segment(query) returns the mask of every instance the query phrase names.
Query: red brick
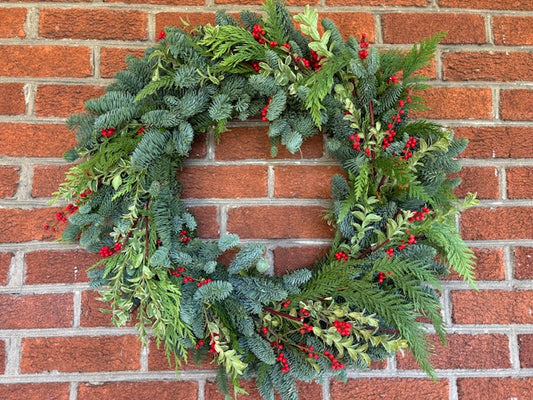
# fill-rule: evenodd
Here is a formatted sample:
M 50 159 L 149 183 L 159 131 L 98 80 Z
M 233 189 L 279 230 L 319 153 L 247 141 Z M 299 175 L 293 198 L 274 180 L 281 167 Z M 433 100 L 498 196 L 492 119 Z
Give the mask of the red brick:
M 0 92 L 3 94 L 0 98 L 0 115 L 17 115 L 24 114 L 26 109 L 25 100 L 23 89 L 24 85 L 21 83 L 2 83 L 0 86 Z
M 367 33 L 367 40 L 371 42 L 375 42 L 375 25 L 373 15 L 370 13 L 354 12 L 324 12 L 319 15 L 320 18 L 327 18 L 333 21 L 339 29 L 345 40 L 349 36 L 353 36 L 359 39 L 363 33 Z
M 197 398 L 198 387 L 198 383 L 194 381 L 145 381 L 141 382 L 110 382 L 102 384 L 81 383 L 78 389 L 78 400 L 94 400 L 109 399 L 118 400 L 147 399 L 170 400 L 191 400 Z
M 477 291 L 466 290 L 464 291 L 452 291 L 452 301 L 453 307 L 452 318 L 454 323 L 461 324 L 527 324 L 533 323 L 533 315 L 531 312 L 531 306 L 533 303 L 533 291 L 520 290 L 516 291 L 492 290 L 483 290 Z
M 127 55 L 133 55 L 139 58 L 143 56 L 145 50 L 136 48 L 102 48 L 100 52 L 100 73 L 101 77 L 106 78 L 112 78 L 116 72 L 127 69 L 127 67 L 125 59 Z
M 0 26 L 0 37 L 4 38 L 8 38 L 17 37 L 24 38 L 25 36 L 24 25 L 26 21 L 26 15 L 27 11 L 23 8 L 9 8 L 5 9 L 0 9 L 0 20 L 3 22 Z
M 69 400 L 70 387 L 70 383 L 28 383 L 26 384 L 0 384 L 0 397 L 4 400 L 33 400 L 42 399 L 44 394 L 46 394 L 46 400 Z
M 495 15 L 492 20 L 492 27 L 494 39 L 494 43 L 498 45 L 533 45 L 533 31 L 530 26 L 533 26 L 533 17 L 503 16 L 499 17 Z
M 510 10 L 531 10 L 533 7 L 533 0 L 438 0 L 439 7 L 463 8 L 470 9 L 487 9 Z
M 185 167 L 179 175 L 179 179 L 183 184 L 183 197 L 188 198 L 233 198 L 256 197 L 265 197 L 267 194 L 267 166 L 262 166 L 247 165 L 245 166 L 205 166 Z
M 0 198 L 14 197 L 18 187 L 19 175 L 20 168 L 12 166 L 0 166 Z
M 501 280 L 505 279 L 505 267 L 503 255 L 503 250 L 500 248 L 472 248 L 476 257 L 475 262 L 475 276 L 476 280 Z M 460 280 L 462 279 L 456 272 L 452 270 L 449 276 L 444 279 L 446 280 Z
M 93 372 L 139 370 L 141 345 L 137 336 L 130 335 L 122 336 L 105 336 L 91 337 L 87 336 L 69 337 L 23 338 L 22 345 L 20 367 L 21 373 L 39 373 L 55 371 L 62 372 Z
M 72 114 L 84 111 L 84 104 L 86 100 L 98 97 L 104 94 L 104 88 L 100 86 L 78 85 L 40 85 L 36 93 L 35 104 L 35 113 L 37 116 L 54 117 L 66 117 Z
M 513 120 L 528 121 L 533 119 L 533 109 L 530 104 L 533 104 L 533 90 L 522 90 L 519 89 L 515 90 L 504 90 L 500 92 L 501 100 L 500 110 L 501 112 L 501 118 L 505 120 Z
M 533 279 L 533 247 L 515 247 L 513 251 L 514 251 L 514 274 L 516 279 Z
M 300 247 L 276 247 L 274 250 L 274 267 L 275 275 L 280 276 L 284 274 L 288 271 L 293 271 L 300 268 L 312 268 L 313 265 L 320 257 L 325 255 L 330 248 L 326 246 L 304 246 Z
M 231 208 L 228 213 L 228 231 L 237 234 L 242 238 L 268 238 L 272 239 L 277 238 L 330 238 L 334 235 L 331 227 L 327 224 L 324 218 L 324 208 L 316 206 L 304 206 L 300 207 L 290 206 L 250 206 L 250 207 Z
M 5 349 L 5 343 L 4 341 L 0 341 L 0 374 L 4 374 L 5 370 L 5 362 L 6 358 Z M 0 395 L 2 392 L 2 387 L 0 384 Z
M 204 25 L 209 24 L 214 25 L 215 21 L 215 13 L 210 12 L 202 13 L 178 12 L 163 12 L 156 14 L 156 32 L 158 33 L 164 30 L 165 26 L 173 26 L 184 27 L 183 21 L 185 21 L 193 27 L 200 25 Z
M 490 119 L 493 117 L 492 110 L 492 97 L 490 89 L 480 88 L 470 88 L 434 87 L 420 93 L 420 96 L 426 99 L 426 105 L 430 110 L 417 111 L 413 111 L 410 116 L 414 118 L 464 119 Z
M 274 169 L 275 182 L 274 189 L 274 196 L 284 198 L 331 198 L 330 189 L 330 181 L 334 174 L 342 174 L 342 168 L 338 166 L 299 166 L 293 165 L 291 166 L 276 166 Z
M 458 44 L 473 43 L 478 44 L 485 43 L 485 29 L 483 16 L 472 14 L 450 14 L 444 13 L 434 14 L 420 13 L 414 14 L 398 13 L 382 14 L 383 38 L 384 43 L 410 43 L 417 42 L 440 31 L 449 31 L 441 43 Z M 468 31 L 465 32 L 464 26 L 468 26 Z
M 446 338 L 447 341 L 445 346 L 441 345 L 437 335 L 430 335 L 429 339 L 435 346 L 435 354 L 430 357 L 431 364 L 437 369 L 486 369 L 511 368 L 509 349 L 509 341 L 507 335 L 495 334 L 463 335 L 461 334 L 449 334 Z M 405 357 L 397 355 L 397 365 L 399 369 L 420 369 L 415 359 L 409 352 L 405 352 Z
M 465 151 L 461 155 L 461 157 L 470 158 L 529 158 L 533 157 L 533 153 L 531 150 L 533 147 L 533 128 L 525 127 L 455 127 L 454 131 L 457 137 L 468 138 L 469 144 Z M 520 145 L 515 144 L 520 143 Z
M 171 356 L 171 365 L 169 363 L 162 344 L 158 349 L 155 341 L 151 341 L 149 345 L 148 364 L 148 369 L 151 371 L 175 371 L 175 364 L 173 356 Z M 187 364 L 182 359 L 182 363 L 179 369 L 180 371 L 199 370 L 213 370 L 217 368 L 217 364 L 212 362 L 212 358 L 210 355 L 198 365 L 193 361 L 192 356 L 188 357 Z
M 520 364 L 521 368 L 533 368 L 533 334 L 527 334 L 523 335 L 518 335 L 518 339 L 520 359 Z
M 0 243 L 9 243 L 24 242 L 34 240 L 47 240 L 59 238 L 61 231 L 65 225 L 64 223 L 57 227 L 56 233 L 42 228 L 46 224 L 53 226 L 56 222 L 56 213 L 62 209 L 54 208 L 44 208 L 42 209 L 0 209 L 0 219 L 3 223 L 0 227 Z
M 7 282 L 9 271 L 10 265 L 13 255 L 13 253 L 0 253 L 0 286 L 3 286 L 7 284 Z
M 346 5 L 350 6 L 354 5 L 371 6 L 424 6 L 429 4 L 429 0 L 326 0 L 326 5 Z
M 90 290 L 92 291 L 83 291 L 81 298 L 81 305 L 80 326 L 85 327 L 101 327 L 99 326 L 109 327 L 114 326 L 111 320 L 111 314 L 102 312 L 101 310 L 111 311 L 109 305 L 99 300 L 101 297 L 97 291 Z
M 45 38 L 92 39 L 107 40 L 111 39 L 124 40 L 145 40 L 147 37 L 147 13 L 138 11 L 127 10 L 83 9 L 42 9 L 40 12 L 39 35 Z
M 205 5 L 205 0 L 104 0 L 105 2 L 114 3 L 118 2 L 128 4 L 139 4 L 137 3 L 146 4 L 169 5 L 183 6 L 196 5 Z
M 504 207 L 486 208 L 480 207 L 467 210 L 462 214 L 461 221 L 461 230 L 463 238 L 467 240 L 514 239 L 528 239 L 533 237 L 533 219 L 530 217 L 533 211 L 533 207 Z M 482 225 L 479 221 L 483 221 Z
M 497 199 L 499 196 L 499 185 L 498 172 L 495 167 L 463 167 L 460 173 L 457 174 L 462 180 L 461 184 L 455 189 L 455 194 L 459 197 L 465 197 L 467 193 L 477 193 L 477 198 L 482 199 Z
M 0 123 L 0 155 L 16 157 L 62 157 L 65 151 L 74 146 L 76 142 L 74 134 L 68 130 L 64 124 L 38 124 L 16 123 Z M 16 137 L 16 141 L 12 139 Z
M 298 396 L 299 400 L 322 400 L 322 388 L 316 383 L 297 382 Z M 259 393 L 256 383 L 253 381 L 241 380 L 239 383 L 246 391 L 249 395 L 239 394 L 235 400 L 264 400 Z M 215 382 L 207 381 L 205 389 L 205 398 L 211 400 L 224 400 L 224 397 L 218 390 Z M 275 400 L 281 400 L 281 397 L 276 392 Z
M 216 145 L 215 152 L 215 158 L 218 160 L 233 160 L 256 159 L 270 159 L 270 142 L 267 133 L 268 127 L 244 127 L 240 126 L 231 128 L 222 134 L 220 142 Z M 278 146 L 279 153 L 275 159 L 298 158 L 320 158 L 323 154 L 323 136 L 318 134 L 306 140 L 302 145 L 301 150 L 294 154 L 289 153 L 287 149 L 281 145 Z
M 215 0 L 215 4 L 230 4 L 249 5 L 253 5 L 264 4 L 264 0 Z M 309 5 L 316 4 L 320 1 L 318 0 L 286 0 L 285 3 L 287 6 L 298 5 L 303 6 L 309 4 Z M 202 3 L 203 5 L 203 0 Z
M 458 52 L 454 53 L 444 53 L 443 59 L 444 80 L 457 81 L 519 81 L 530 80 L 531 75 L 529 66 L 533 63 L 533 53 L 523 52 Z
M 32 192 L 32 197 L 48 197 L 58 190 L 59 185 L 65 180 L 65 174 L 71 166 L 59 165 L 36 165 L 34 168 L 34 172 Z
M 429 379 L 405 378 L 359 378 L 357 379 L 349 379 L 346 384 L 336 380 L 332 381 L 330 390 L 331 394 L 330 396 L 331 400 L 360 399 L 401 400 L 412 400 L 415 392 L 417 400 L 443 400 L 448 399 L 448 381 L 443 379 L 439 380 L 435 382 Z
M 73 294 L 46 294 L 24 295 L 5 295 L 0 295 L 0 329 L 58 328 L 61 327 L 66 328 L 72 326 L 73 316 Z
M 88 267 L 96 263 L 101 258 L 97 255 L 81 250 L 41 250 L 27 253 L 25 256 L 26 274 L 25 282 L 27 285 L 40 284 L 71 283 L 82 283 L 88 281 L 86 271 Z
M 497 378 L 459 378 L 457 381 L 457 388 L 459 400 L 510 400 L 514 399 L 519 400 L 527 400 L 531 398 L 531 391 L 533 387 L 533 377 L 517 378 L 511 377 Z
M 190 150 L 188 158 L 193 159 L 201 159 L 206 157 L 207 153 L 207 134 L 203 133 L 199 133 L 194 139 L 191 150 Z
M 205 239 L 210 238 L 218 238 L 220 233 L 219 228 L 217 213 L 218 213 L 217 207 L 209 206 L 197 206 L 195 207 L 190 207 L 189 209 L 193 215 L 194 215 L 198 225 L 198 236 Z
M 80 46 L 65 46 L 43 45 L 32 46 L 26 45 L 0 45 L 0 57 L 3 61 L 0 67 L 0 76 L 21 77 L 87 77 L 91 76 L 93 71 L 91 61 L 91 48 Z
M 533 182 L 533 167 L 510 167 L 506 169 L 507 185 L 507 192 L 509 198 L 533 198 L 533 185 L 530 183 Z

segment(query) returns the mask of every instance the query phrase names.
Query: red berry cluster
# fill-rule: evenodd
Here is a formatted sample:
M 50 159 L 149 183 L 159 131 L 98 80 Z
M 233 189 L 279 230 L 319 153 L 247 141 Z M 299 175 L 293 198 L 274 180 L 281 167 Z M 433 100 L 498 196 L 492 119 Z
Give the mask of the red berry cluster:
M 394 75 L 390 76 L 387 80 L 387 83 L 398 83 L 399 81 L 399 79 Z
M 210 346 L 209 354 L 210 353 L 216 355 L 218 355 L 218 352 L 215 350 L 216 340 L 218 340 L 220 336 L 219 334 L 213 334 L 215 335 L 211 335 Z
M 172 270 L 170 270 L 171 275 L 178 277 L 182 276 L 181 275 L 185 270 L 185 268 L 183 267 L 177 267 L 176 269 Z
M 358 133 L 355 134 L 350 136 L 349 138 L 352 143 L 352 147 L 354 150 L 359 151 L 361 150 L 360 143 L 362 139 Z
M 263 326 L 261 330 L 264 335 L 267 335 L 268 333 L 269 332 L 267 327 L 265 326 Z
M 308 323 L 303 323 L 303 325 L 301 329 L 300 328 L 300 333 L 303 334 L 309 333 L 312 332 L 313 328 L 313 326 L 311 325 L 306 324 Z
M 415 235 L 411 234 L 408 231 L 405 233 L 409 235 L 407 239 L 407 241 L 403 240 L 400 241 L 401 244 L 397 246 L 397 250 L 400 251 L 404 250 L 407 246 L 417 244 L 417 241 Z M 388 255 L 388 259 L 392 258 L 394 253 L 394 248 L 389 248 L 384 252 Z M 410 217 L 409 221 L 412 222 Z
M 300 316 L 301 321 L 302 321 L 309 316 L 309 313 L 306 309 L 302 308 L 301 307 L 298 313 Z
M 261 69 L 259 64 L 261 63 L 257 62 L 252 62 L 252 66 L 255 71 L 259 73 L 260 71 L 261 73 Z
M 269 97 L 268 102 L 268 104 L 263 108 L 261 112 L 262 120 L 264 121 L 268 121 L 267 114 L 272 98 L 273 97 Z
M 344 366 L 344 364 L 343 363 L 339 363 L 335 356 L 327 350 L 325 350 L 324 353 L 325 356 L 330 359 L 331 363 L 332 363 L 331 368 L 333 370 L 339 370 L 343 368 Z
M 157 39 L 158 41 L 164 39 L 166 36 L 166 32 L 164 31 L 162 31 L 158 34 Z
M 122 243 L 116 242 L 112 248 L 109 246 L 104 246 L 101 248 L 99 253 L 102 258 L 109 257 L 113 255 L 114 253 L 119 252 L 122 248 Z
M 409 158 L 411 158 L 413 154 L 411 150 L 412 149 L 414 149 L 417 143 L 417 139 L 411 136 L 410 136 L 407 142 L 403 151 L 402 150 L 402 154 L 404 154 L 403 159 L 405 160 L 409 160 Z
M 282 307 L 287 308 L 290 306 L 291 302 L 290 300 L 284 300 L 286 299 L 282 300 Z
M 115 133 L 115 129 L 113 128 L 106 129 L 102 128 L 101 130 L 101 134 L 106 137 L 110 137 L 111 136 Z
M 352 325 L 348 322 L 346 322 L 335 320 L 333 324 L 334 326 L 337 330 L 342 336 L 349 336 L 351 332 L 351 329 Z
M 320 63 L 324 58 L 324 56 L 318 57 L 318 54 L 313 50 L 311 50 L 311 59 L 309 63 L 311 68 L 316 71 L 320 69 L 321 65 Z
M 317 359 L 319 358 L 319 355 L 315 353 L 314 354 L 314 350 L 313 346 L 311 346 L 307 347 L 305 344 L 301 343 L 298 344 L 304 348 L 302 349 L 310 358 Z
M 78 210 L 80 208 L 77 206 L 75 206 L 71 203 L 66 206 L 66 207 L 64 211 L 58 212 L 56 214 L 56 221 L 61 222 L 66 222 L 67 220 L 67 214 L 72 214 Z M 56 231 L 56 227 L 57 225 L 55 224 L 51 226 L 47 224 L 46 223 L 43 227 L 44 230 L 51 230 L 49 231 L 54 232 Z
M 341 251 L 338 252 L 334 254 L 335 258 L 340 261 L 347 261 L 349 258 L 347 254 Z
M 202 340 L 201 340 L 197 342 L 195 346 L 196 348 L 197 349 L 198 349 L 204 345 L 204 341 Z
M 361 37 L 360 44 L 359 58 L 362 60 L 367 58 L 369 54 L 368 50 L 367 50 L 369 46 L 369 42 L 367 41 L 367 37 L 366 33 L 363 33 Z
M 137 131 L 137 135 L 140 135 L 144 133 L 146 128 L 144 127 L 146 126 L 141 126 Z
M 82 198 L 84 198 L 91 194 L 93 192 L 89 189 L 87 189 L 83 192 L 79 194 L 81 195 L 78 195 Z
M 181 230 L 180 233 L 180 238 L 183 243 L 187 243 L 191 241 L 191 237 L 189 236 L 187 236 L 187 231 L 185 230 Z
M 263 29 L 261 25 L 257 24 L 258 25 L 254 25 L 252 29 L 252 36 L 261 44 L 263 44 L 267 42 L 263 37 L 266 33 Z
M 196 284 L 197 287 L 200 287 L 212 282 L 211 278 L 206 278 L 208 279 L 204 279 Z
M 184 284 L 189 282 L 193 282 L 194 280 L 195 279 L 190 276 L 186 276 L 183 280 L 183 282 Z
M 385 273 L 381 272 L 379 272 L 377 278 L 377 282 L 379 283 L 383 283 L 386 277 Z
M 423 221 L 425 218 L 426 214 L 430 213 L 431 211 L 430 209 L 424 206 L 421 211 L 416 210 L 414 211 L 414 215 L 407 220 L 411 223 L 415 221 Z
M 282 373 L 285 373 L 290 371 L 290 367 L 288 363 L 288 361 L 283 352 L 280 352 L 277 358 L 276 357 L 276 361 L 280 363 L 282 367 L 281 370 Z

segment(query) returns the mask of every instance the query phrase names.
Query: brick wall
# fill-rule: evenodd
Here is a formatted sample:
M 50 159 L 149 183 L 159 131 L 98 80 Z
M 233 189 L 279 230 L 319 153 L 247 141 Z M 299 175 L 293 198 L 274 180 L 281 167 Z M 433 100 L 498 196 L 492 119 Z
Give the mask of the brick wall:
M 83 100 L 100 95 L 116 71 L 124 68 L 124 56 L 151 46 L 164 24 L 179 24 L 181 18 L 197 23 L 213 22 L 215 10 L 222 8 L 237 12 L 243 8 L 257 9 L 259 1 L 211 0 L 38 1 L 0 1 L 0 294 L 0 399 L 24 399 L 79 400 L 102 399 L 218 399 L 209 366 L 185 366 L 179 382 L 154 344 L 142 350 L 132 326 L 113 328 L 107 316 L 99 312 L 98 295 L 89 289 L 85 269 L 97 259 L 77 247 L 53 241 L 57 236 L 41 227 L 54 219 L 55 209 L 48 206 L 49 195 L 59 184 L 67 167 L 60 157 L 75 141 L 63 124 L 65 116 L 82 109 Z M 391 399 L 440 399 L 445 400 L 532 399 L 533 387 L 533 72 L 533 0 L 288 0 L 294 12 L 309 2 L 338 23 L 342 31 L 357 36 L 366 31 L 372 41 L 383 47 L 401 47 L 439 30 L 450 30 L 431 67 L 425 70 L 434 87 L 426 93 L 431 110 L 417 114 L 452 126 L 458 136 L 470 138 L 470 146 L 462 156 L 464 182 L 458 192 L 477 191 L 482 204 L 464 213 L 459 223 L 464 237 L 478 256 L 479 293 L 452 277 L 445 282 L 442 295 L 445 319 L 449 326 L 448 347 L 438 347 L 433 361 L 439 377 L 435 383 L 423 376 L 409 355 L 375 364 L 373 370 L 351 373 L 346 385 L 332 380 L 322 387 L 313 384 L 301 385 L 303 400 Z M 236 232 L 244 239 L 262 239 L 266 244 L 275 273 L 305 265 L 326 249 L 332 234 L 322 220 L 322 207 L 328 204 L 328 178 L 339 169 L 335 162 L 324 155 L 322 137 L 311 138 L 296 157 L 282 151 L 278 159 L 269 159 L 265 127 L 250 121 L 227 132 L 218 146 L 210 135 L 195 147 L 194 155 L 182 173 L 189 204 L 198 216 L 203 236 L 211 238 L 225 232 Z M 253 387 L 251 399 L 259 399 Z

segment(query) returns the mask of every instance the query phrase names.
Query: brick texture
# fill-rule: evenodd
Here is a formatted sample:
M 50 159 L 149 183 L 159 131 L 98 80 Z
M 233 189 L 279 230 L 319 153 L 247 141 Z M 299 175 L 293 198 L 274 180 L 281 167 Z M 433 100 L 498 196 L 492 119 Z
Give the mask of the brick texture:
M 454 131 L 457 136 L 466 138 L 470 141 L 465 151 L 461 153 L 461 157 L 472 158 L 532 158 L 533 154 L 530 150 L 533 146 L 533 128 L 527 127 L 455 127 Z
M 217 207 L 207 206 L 198 206 L 194 207 L 190 207 L 189 209 L 195 217 L 198 225 L 199 238 L 200 237 L 205 239 L 210 238 L 217 238 L 219 235 L 219 226 L 217 216 L 218 212 Z
M 200 13 L 178 12 L 162 12 L 157 14 L 156 15 L 156 32 L 158 33 L 164 30 L 165 26 L 175 26 L 182 27 L 184 26 L 182 20 L 185 21 L 193 27 L 199 25 L 204 25 L 209 23 L 213 26 L 215 19 L 215 13 L 210 12 Z
M 24 85 L 19 83 L 2 83 L 0 86 L 0 90 L 2 94 L 0 98 L 0 115 L 15 115 L 24 114 L 26 108 L 24 94 L 23 89 Z
M 424 6 L 429 4 L 429 0 L 326 0 L 326 5 L 351 5 L 374 6 Z
M 89 99 L 98 97 L 104 93 L 104 88 L 97 86 L 67 85 L 43 85 L 38 87 L 36 94 L 35 105 L 35 113 L 37 116 L 52 117 L 66 117 L 74 113 L 84 112 L 84 102 Z
M 495 16 L 492 20 L 492 27 L 495 45 L 533 45 L 533 31 L 530 29 L 533 24 L 533 17 L 505 16 Z
M 68 170 L 70 166 L 58 165 L 35 165 L 34 170 L 32 193 L 32 197 L 45 197 L 52 196 L 53 193 L 57 191 L 59 186 L 65 179 L 65 174 Z
M 512 399 L 525 400 L 531 397 L 531 389 L 533 386 L 533 377 L 528 377 L 522 378 L 507 377 L 503 378 L 461 378 L 457 380 L 457 388 L 459 396 L 459 400 L 484 400 L 488 399 L 495 400 L 507 400 Z
M 527 239 L 532 237 L 533 231 L 533 221 L 530 217 L 532 211 L 532 207 L 511 207 L 481 208 L 468 209 L 462 214 L 461 221 L 461 231 L 464 239 L 480 240 L 497 239 Z M 483 224 L 478 224 L 477 221 L 483 221 Z
M 507 182 L 508 198 L 533 198 L 533 185 L 531 184 L 533 180 L 533 167 L 511 167 L 506 170 Z
M 518 89 L 516 90 L 503 90 L 501 93 L 501 118 L 505 120 L 516 120 L 525 121 L 533 119 L 533 110 L 530 106 L 533 101 L 533 90 L 522 90 Z
M 336 166 L 332 167 L 316 166 L 280 166 L 274 168 L 275 181 L 274 190 L 274 196 L 284 198 L 331 198 L 330 189 L 330 182 L 332 177 L 336 174 L 342 174 L 342 169 Z
M 72 326 L 73 314 L 73 298 L 72 294 L 56 294 L 12 295 L 4 294 L 0 296 L 0 329 L 52 328 L 66 328 Z
M 101 326 L 108 327 L 113 326 L 111 319 L 110 308 L 107 304 L 99 300 L 100 296 L 97 291 L 83 291 L 81 297 L 81 305 L 80 326 L 85 327 L 97 327 Z M 107 312 L 102 312 L 103 309 Z
M 521 290 L 515 291 L 493 290 L 480 290 L 479 292 L 469 291 L 452 291 L 452 296 L 453 310 L 452 317 L 454 322 L 460 324 L 509 324 L 513 323 L 520 324 L 531 324 L 533 321 L 533 316 L 531 312 L 531 306 L 533 299 L 533 291 Z
M 341 33 L 345 39 L 349 36 L 353 36 L 359 39 L 363 33 L 367 33 L 367 39 L 370 43 L 375 41 L 374 20 L 372 14 L 368 13 L 354 12 L 344 12 L 340 13 L 328 12 L 321 13 L 321 18 L 327 18 L 332 20 L 338 27 L 342 27 Z
M 20 167 L 0 166 L 0 198 L 14 197 L 18 187 L 19 175 Z
M 23 156 L 34 157 L 61 157 L 65 151 L 72 147 L 76 144 L 73 134 L 62 124 L 41 124 L 19 123 L 0 123 L 0 155 L 19 157 Z M 12 140 L 15 136 L 18 140 Z
M 82 250 L 42 250 L 30 252 L 25 255 L 26 272 L 25 277 L 25 283 L 30 285 L 37 284 L 72 283 L 79 283 L 88 281 L 86 273 L 87 268 L 98 261 L 100 257 Z
M 288 271 L 292 271 L 299 268 L 304 268 L 311 267 L 320 256 L 327 254 L 329 247 L 325 246 L 303 246 L 301 247 L 278 247 L 274 249 L 274 269 L 276 275 L 283 275 Z
M 144 53 L 144 50 L 135 48 L 102 48 L 100 52 L 100 73 L 103 78 L 112 78 L 114 74 L 119 71 L 123 70 L 127 68 L 126 60 L 126 56 L 130 55 L 138 57 L 142 57 Z
M 58 227 L 56 233 L 42 228 L 46 224 L 52 227 L 56 222 L 56 212 L 61 209 L 47 208 L 45 209 L 0 209 L 0 220 L 4 221 L 0 228 L 0 242 L 8 243 L 23 242 L 34 240 L 50 240 L 59 238 L 61 230 L 64 225 Z
M 468 193 L 477 193 L 477 198 L 482 199 L 495 199 L 499 197 L 499 181 L 497 169 L 493 167 L 463 167 L 462 171 L 457 175 L 462 179 L 462 183 L 456 188 L 455 193 L 459 197 L 464 197 Z
M 0 384 L 0 397 L 4 400 L 35 400 L 42 399 L 44 394 L 46 394 L 46 400 L 69 400 L 70 387 L 69 383 L 27 383 L 25 384 Z
M 101 384 L 96 384 L 84 383 L 79 386 L 78 396 L 78 400 L 93 400 L 110 399 L 116 400 L 149 399 L 156 398 L 159 400 L 189 400 L 197 398 L 198 385 L 196 382 L 180 381 L 146 381 L 144 382 L 112 382 Z
M 518 340 L 520 356 L 520 364 L 521 368 L 533 368 L 533 334 L 529 334 L 527 335 L 519 335 Z
M 0 341 L 0 374 L 4 374 L 5 370 L 5 358 L 6 360 L 5 353 L 5 343 L 4 341 Z M 0 386 L 0 394 L 1 392 L 2 388 Z
M 439 0 L 438 3 L 440 7 L 464 8 L 471 9 L 482 9 L 505 10 L 530 10 L 533 6 L 533 1 L 531 0 L 458 0 Z
M 169 361 L 166 355 L 162 343 L 159 349 L 155 342 L 151 340 L 148 350 L 148 369 L 151 371 L 175 371 L 175 362 L 171 357 L 171 362 L 169 365 Z M 216 364 L 212 363 L 212 358 L 209 354 L 208 357 L 197 364 L 192 358 L 192 356 L 188 357 L 187 362 L 182 362 L 179 368 L 180 371 L 199 370 L 213 370 L 217 368 Z
M 514 268 L 515 278 L 520 279 L 533 279 L 533 247 L 515 247 L 514 250 L 514 259 L 515 263 Z
M 24 38 L 25 36 L 24 26 L 26 19 L 27 11 L 23 8 L 10 8 L 6 9 L 0 9 L 0 20 L 2 21 L 2 25 L 0 27 L 0 37 L 5 38 L 11 38 L 15 37 Z
M 439 379 L 436 383 L 428 379 L 400 378 L 360 378 L 358 379 L 349 379 L 346 384 L 336 380 L 332 381 L 331 386 L 331 400 L 335 400 L 354 399 L 359 398 L 363 399 L 398 400 L 411 400 L 413 397 L 412 390 L 416 387 L 416 398 L 422 400 L 442 400 L 448 398 L 448 381 Z
M 110 371 L 125 371 L 138 370 L 140 366 L 140 352 L 141 346 L 137 336 L 129 335 L 124 336 L 74 337 L 23 338 L 22 345 L 20 367 L 22 373 L 38 373 L 55 371 L 62 372 L 87 372 Z
M 299 400 L 322 400 L 322 392 L 320 386 L 315 383 L 298 382 L 297 387 Z M 248 395 L 240 394 L 237 396 L 237 400 L 263 400 L 258 391 L 255 383 L 251 381 L 241 380 L 239 384 L 245 389 Z M 205 398 L 211 400 L 224 400 L 224 396 L 218 391 L 215 382 L 207 381 L 205 389 Z M 276 393 L 275 400 L 281 400 L 280 396 Z
M 3 286 L 7 284 L 8 276 L 10 265 L 13 255 L 13 253 L 5 252 L 1 253 L 0 254 L 0 286 Z
M 475 274 L 476 280 L 503 280 L 505 277 L 505 267 L 503 254 L 503 250 L 500 248 L 472 248 L 476 257 L 475 262 Z M 458 274 L 452 271 L 446 280 L 456 280 L 461 279 Z

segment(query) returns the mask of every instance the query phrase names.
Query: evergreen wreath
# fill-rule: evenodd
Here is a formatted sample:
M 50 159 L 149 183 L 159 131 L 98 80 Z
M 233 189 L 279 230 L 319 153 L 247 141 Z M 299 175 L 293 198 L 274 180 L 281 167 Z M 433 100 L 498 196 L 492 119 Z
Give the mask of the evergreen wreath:
M 454 138 L 451 131 L 425 120 L 408 121 L 409 111 L 423 107 L 421 98 L 414 93 L 425 88 L 424 79 L 414 71 L 428 64 L 443 34 L 437 34 L 406 51 L 396 50 L 379 51 L 363 35 L 359 41 L 351 37 L 344 41 L 332 21 L 322 18 L 320 34 L 318 13 L 308 7 L 292 19 L 281 0 L 266 0 L 263 17 L 244 10 L 239 20 L 219 11 L 215 25 L 200 26 L 188 31 L 169 26 L 160 34 L 158 44 L 146 51 L 144 58 L 127 57 L 128 70 L 118 72 L 103 96 L 86 102 L 86 113 L 71 116 L 67 122 L 75 130 L 78 144 L 64 155 L 68 161 L 76 161 L 56 195 L 70 204 L 56 218 L 68 222 L 62 237 L 101 254 L 101 259 L 90 270 L 91 283 L 111 305 L 114 324 L 124 325 L 134 313 L 143 342 L 151 335 L 177 365 L 191 354 L 196 361 L 210 355 L 218 366 L 217 382 L 223 394 L 243 392 L 238 378 L 255 378 L 261 395 L 268 400 L 274 399 L 275 390 L 286 400 L 298 399 L 295 380 L 318 381 L 327 375 L 346 380 L 346 368 L 362 369 L 403 349 L 409 349 L 427 374 L 435 375 L 428 358 L 433 349 L 426 337 L 428 320 L 443 341 L 445 334 L 438 293 L 439 279 L 452 268 L 473 285 L 473 253 L 467 248 L 456 229 L 457 214 L 477 202 L 471 194 L 460 204 L 452 190 L 460 181 L 446 176 L 461 169 L 455 158 L 466 146 L 466 140 Z M 179 171 L 197 135 L 212 129 L 220 136 L 231 119 L 246 120 L 260 115 L 268 123 L 273 157 L 280 143 L 293 153 L 299 150 L 304 140 L 322 131 L 327 137 L 327 147 L 344 168 L 345 175 L 334 176 L 330 185 L 334 203 L 325 216 L 336 232 L 330 252 L 309 269 L 300 269 L 280 277 L 270 277 L 262 243 L 240 245 L 236 234 L 223 235 L 217 242 L 198 239 L 196 220 L 180 199 Z M 238 250 L 228 268 L 218 261 L 219 255 L 231 249 Z

